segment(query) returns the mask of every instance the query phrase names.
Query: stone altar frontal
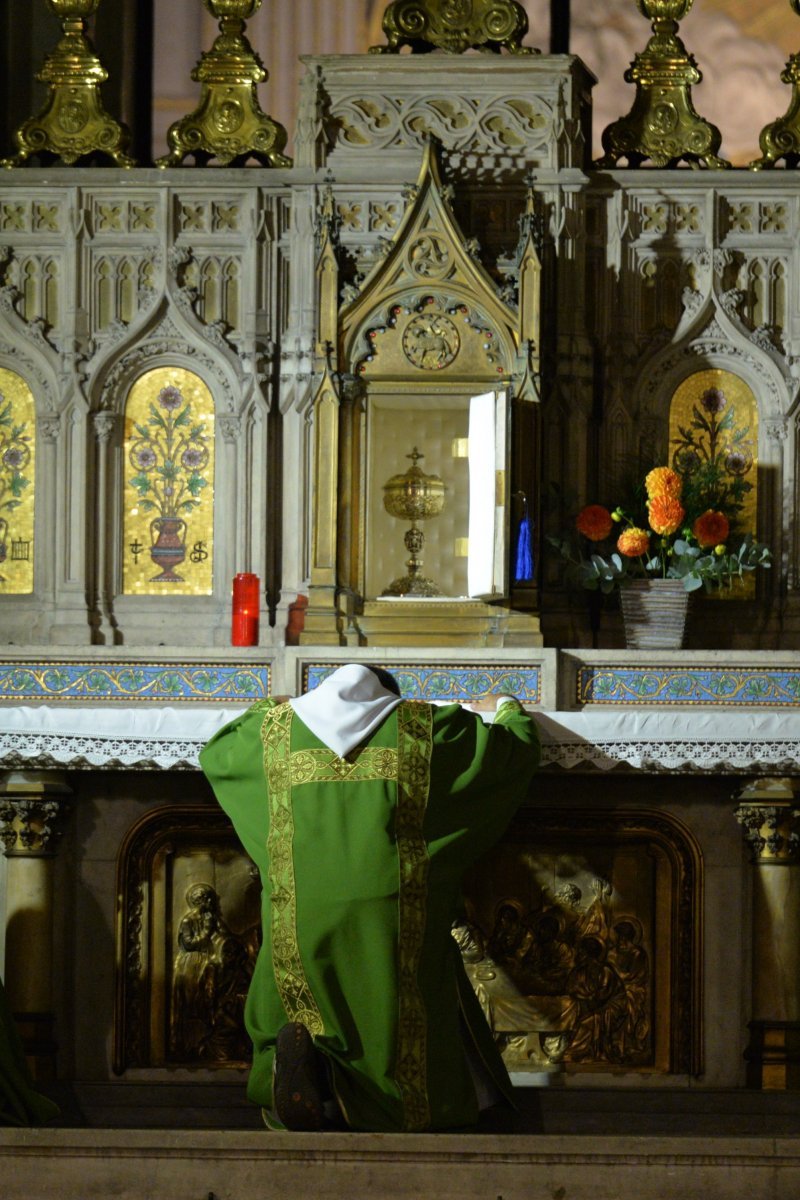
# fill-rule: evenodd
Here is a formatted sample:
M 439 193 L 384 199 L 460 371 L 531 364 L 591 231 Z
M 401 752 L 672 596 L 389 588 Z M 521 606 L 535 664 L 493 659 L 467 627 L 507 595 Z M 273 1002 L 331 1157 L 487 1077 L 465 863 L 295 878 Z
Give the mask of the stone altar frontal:
M 764 1036 L 793 1027 L 797 990 L 790 968 L 776 976 L 776 946 L 785 965 L 800 953 L 800 934 L 773 914 L 793 906 L 795 783 L 800 743 L 800 716 L 793 690 L 800 671 L 796 655 L 741 653 L 724 666 L 679 652 L 661 655 L 540 651 L 535 655 L 482 651 L 444 662 L 434 653 L 371 656 L 397 673 L 407 696 L 464 702 L 488 690 L 524 692 L 544 744 L 542 767 L 529 801 L 491 861 L 467 885 L 468 904 L 492 963 L 466 948 L 467 967 L 487 1005 L 516 1084 L 525 1087 L 549 1080 L 571 1089 L 593 1087 L 792 1087 L 791 1045 L 764 1047 Z M 52 933 L 40 951 L 25 1010 L 49 1015 L 53 1048 L 38 1060 L 43 1075 L 55 1068 L 89 1107 L 103 1085 L 130 1099 L 132 1085 L 179 1083 L 188 1065 L 210 1101 L 220 1083 L 237 1078 L 238 1060 L 180 1064 L 163 1049 L 151 1054 L 130 1022 L 136 999 L 113 962 L 140 962 L 154 981 L 172 970 L 162 897 L 176 893 L 173 923 L 184 914 L 179 902 L 189 883 L 212 882 L 235 937 L 248 876 L 234 865 L 235 847 L 196 765 L 204 741 L 261 693 L 300 693 L 348 658 L 347 649 L 313 650 L 240 651 L 204 662 L 201 655 L 160 655 L 152 650 L 96 654 L 90 669 L 84 653 L 66 650 L 53 662 L 33 650 L 0 656 L 0 684 L 11 702 L 0 707 L 0 765 L 5 771 L 0 805 L 7 851 L 3 861 L 8 911 L 7 970 L 41 940 L 41 915 Z M 556 1002 L 509 1006 L 508 993 L 495 991 L 498 964 L 512 980 L 524 961 L 514 933 L 496 923 L 504 910 L 535 936 L 549 910 L 565 930 L 609 932 L 630 927 L 650 966 L 649 1001 L 659 1013 L 652 1043 L 579 1042 L 571 1060 Z M 112 989 L 117 975 L 118 1015 L 91 1000 L 99 977 Z M 615 689 L 634 693 L 644 677 L 651 692 L 648 704 L 620 700 Z M 148 942 L 139 944 L 141 927 L 135 896 L 145 896 Z M 658 692 L 690 696 L 694 687 L 700 699 L 659 703 Z M 22 896 L 41 914 L 34 928 L 22 912 Z M 163 1013 L 168 997 L 156 991 L 147 1005 Z M 526 951 L 527 988 L 540 986 Z M 689 984 L 680 1001 L 668 974 Z M 109 1049 L 117 1041 L 115 1077 Z M 157 689 L 174 689 L 166 703 Z

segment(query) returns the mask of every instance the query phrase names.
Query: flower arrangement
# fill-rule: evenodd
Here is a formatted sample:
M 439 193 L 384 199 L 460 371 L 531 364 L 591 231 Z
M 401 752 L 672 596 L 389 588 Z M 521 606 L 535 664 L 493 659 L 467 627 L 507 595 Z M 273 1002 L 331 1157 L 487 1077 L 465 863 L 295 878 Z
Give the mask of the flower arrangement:
M 131 446 L 129 454 L 131 464 L 138 472 L 129 480 L 141 498 L 141 506 L 146 511 L 157 511 L 161 516 L 172 517 L 191 512 L 199 503 L 199 494 L 208 484 L 202 473 L 210 459 L 205 428 L 202 424 L 193 424 L 189 404 L 176 386 L 167 386 L 160 390 L 156 404 L 151 403 L 148 426 L 136 424 L 135 429 L 138 436 Z
M 570 565 L 573 576 L 584 588 L 609 593 L 633 578 L 680 579 L 686 591 L 730 587 L 758 567 L 770 567 L 770 550 L 750 535 L 732 535 L 732 518 L 741 507 L 742 490 L 751 486 L 734 477 L 733 484 L 714 488 L 716 464 L 713 458 L 706 460 L 707 471 L 686 456 L 696 453 L 687 436 L 675 459 L 690 468 L 688 485 L 683 473 L 662 465 L 648 472 L 644 482 L 646 501 L 641 513 L 634 519 L 620 506 L 612 510 L 594 503 L 581 509 L 574 524 L 584 543 L 576 546 L 575 538 L 549 538 Z M 714 496 L 722 498 L 722 503 L 713 504 Z M 727 450 L 727 456 L 743 452 Z
M 24 490 L 31 482 L 23 473 L 31 458 L 31 438 L 27 431 L 27 422 L 16 424 L 12 403 L 0 391 L 0 509 L 11 510 L 20 506 Z

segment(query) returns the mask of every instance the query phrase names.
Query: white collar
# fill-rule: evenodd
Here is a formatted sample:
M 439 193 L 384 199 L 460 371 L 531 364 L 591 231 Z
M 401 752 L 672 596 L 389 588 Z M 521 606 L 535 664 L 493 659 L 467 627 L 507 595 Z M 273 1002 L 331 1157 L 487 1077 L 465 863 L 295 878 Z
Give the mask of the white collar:
M 349 664 L 336 670 L 312 691 L 289 701 L 292 709 L 313 734 L 340 757 L 344 757 L 354 748 L 369 737 L 401 702 L 400 698 L 383 686 L 373 671 L 361 664 Z

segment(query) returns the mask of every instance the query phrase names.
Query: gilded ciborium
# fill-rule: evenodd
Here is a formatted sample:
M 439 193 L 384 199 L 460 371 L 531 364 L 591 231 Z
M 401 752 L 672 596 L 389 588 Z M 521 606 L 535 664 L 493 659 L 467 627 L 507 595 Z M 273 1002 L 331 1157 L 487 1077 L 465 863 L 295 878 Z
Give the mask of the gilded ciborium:
M 86 36 L 86 19 L 96 13 L 100 0 L 47 0 L 48 7 L 62 23 L 62 36 L 55 50 L 48 56 L 37 78 L 48 86 L 48 98 L 41 112 L 23 123 L 13 136 L 18 153 L 2 162 L 3 167 L 17 167 L 33 154 L 49 154 L 69 164 L 93 154 L 105 154 L 119 167 L 132 167 L 135 161 L 125 153 L 130 140 L 129 130 L 105 111 L 98 87 L 109 77 Z
M 251 156 L 264 166 L 280 167 L 291 166 L 291 160 L 282 153 L 287 140 L 286 130 L 261 110 L 255 85 L 267 79 L 267 72 L 245 35 L 245 23 L 260 7 L 263 0 L 202 0 L 206 8 L 219 22 L 220 32 L 209 51 L 204 53 L 191 78 L 201 84 L 200 103 L 195 110 L 172 125 L 166 135 L 171 153 L 155 161 L 161 168 L 179 165 L 188 153 L 200 164 L 215 158 L 223 165 L 242 164 Z
M 404 535 L 404 544 L 410 556 L 406 563 L 409 573 L 396 579 L 381 593 L 385 596 L 437 596 L 442 593 L 433 580 L 422 575 L 422 561 L 421 554 L 424 544 L 424 533 L 417 527 L 417 522 L 437 517 L 444 507 L 445 485 L 438 476 L 425 474 L 417 463 L 424 457 L 415 446 L 408 458 L 412 459 L 412 465 L 405 473 L 392 476 L 383 487 L 383 501 L 386 511 L 396 518 L 411 521 L 411 526 Z

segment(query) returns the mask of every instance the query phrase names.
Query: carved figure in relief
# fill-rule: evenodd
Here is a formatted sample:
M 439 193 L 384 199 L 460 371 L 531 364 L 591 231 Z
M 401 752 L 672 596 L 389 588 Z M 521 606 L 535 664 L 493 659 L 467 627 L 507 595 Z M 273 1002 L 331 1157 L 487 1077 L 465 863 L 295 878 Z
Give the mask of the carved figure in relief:
M 242 1061 L 249 1057 L 249 1046 L 242 1027 L 244 1001 L 252 972 L 254 956 L 248 944 L 232 933 L 222 917 L 219 896 L 210 884 L 194 884 L 185 892 L 189 911 L 181 919 L 176 940 L 178 948 L 173 965 L 170 1035 L 170 1052 L 173 1057 L 182 1060 Z
M 460 346 L 459 334 L 453 322 L 441 314 L 416 316 L 409 322 L 403 336 L 403 348 L 407 358 L 413 365 L 423 370 L 440 370 L 451 363 L 458 353 Z
M 632 915 L 615 913 L 612 906 L 613 886 L 600 875 L 590 882 L 594 899 L 582 909 L 583 890 L 570 881 L 561 885 L 550 900 L 543 892 L 539 904 L 527 910 L 516 897 L 506 897 L 497 903 L 488 933 L 474 920 L 453 929 L 468 975 L 507 1063 L 607 1062 L 618 1065 L 646 1063 L 651 1050 L 651 961 L 640 920 Z
M 632 916 L 616 923 L 613 928 L 613 939 L 608 956 L 609 962 L 622 984 L 625 993 L 626 1014 L 613 1045 L 620 1061 L 635 1058 L 645 1052 L 651 1029 L 651 1020 L 649 1010 L 649 958 L 642 944 L 642 924 Z

